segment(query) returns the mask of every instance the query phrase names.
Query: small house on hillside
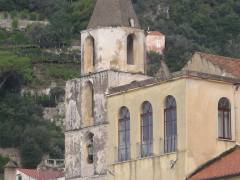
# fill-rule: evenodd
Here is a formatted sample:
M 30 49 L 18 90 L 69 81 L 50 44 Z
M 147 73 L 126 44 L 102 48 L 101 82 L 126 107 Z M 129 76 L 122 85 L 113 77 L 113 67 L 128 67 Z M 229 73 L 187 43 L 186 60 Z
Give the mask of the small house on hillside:
M 156 31 L 149 31 L 147 32 L 146 41 L 146 47 L 147 51 L 153 51 L 160 54 L 163 54 L 163 52 L 165 48 L 165 35 L 160 32 Z
M 64 178 L 64 173 L 59 171 L 47 170 L 28 169 L 26 169 L 16 168 L 16 180 L 63 180 Z

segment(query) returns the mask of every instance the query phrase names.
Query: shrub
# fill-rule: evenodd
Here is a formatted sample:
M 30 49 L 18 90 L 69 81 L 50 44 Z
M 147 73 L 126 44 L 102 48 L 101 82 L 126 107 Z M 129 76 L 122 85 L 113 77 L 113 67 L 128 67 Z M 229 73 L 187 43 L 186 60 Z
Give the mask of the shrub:
M 17 17 L 17 11 L 12 11 L 11 10 L 10 15 L 12 19 Z
M 11 23 L 12 29 L 16 30 L 17 29 L 19 24 L 18 23 L 18 19 L 16 18 L 15 17 L 12 21 L 12 25 Z
M 147 55 L 147 74 L 151 76 L 154 76 L 158 71 L 160 67 L 161 63 L 162 56 L 155 52 L 151 51 L 152 52 L 148 52 Z
M 49 65 L 47 68 L 47 70 L 48 76 L 56 79 L 61 79 L 66 80 L 71 79 L 78 76 L 79 72 L 79 70 L 75 68 L 69 67 L 65 65 L 60 65 L 54 64 L 56 65 Z
M 8 17 L 8 13 L 6 12 L 5 11 L 3 15 L 6 20 Z
M 29 13 L 27 10 L 23 10 L 25 11 L 21 11 L 20 14 L 20 18 L 23 19 L 28 19 Z
M 4 167 L 8 162 L 10 160 L 9 157 L 1 156 L 0 154 L 0 173 L 1 175 L 4 171 Z
M 38 16 L 37 13 L 33 12 L 30 14 L 30 20 L 35 21 L 36 21 Z

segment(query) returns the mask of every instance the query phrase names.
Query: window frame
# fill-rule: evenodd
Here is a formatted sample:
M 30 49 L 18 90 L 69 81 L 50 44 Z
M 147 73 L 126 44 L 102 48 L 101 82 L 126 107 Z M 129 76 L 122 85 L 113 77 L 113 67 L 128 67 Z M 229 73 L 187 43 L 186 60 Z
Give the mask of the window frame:
M 134 50 L 135 42 L 134 44 L 135 39 L 135 35 L 133 34 L 129 34 L 127 37 L 127 65 L 134 65 L 135 63 L 135 55 Z
M 225 97 L 223 97 L 219 99 L 218 104 L 218 137 L 219 139 L 232 140 L 232 128 L 231 111 L 231 104 L 229 99 Z M 222 101 L 226 101 L 225 104 L 227 101 L 227 106 L 229 107 L 220 107 L 225 105 L 219 104 L 221 103 L 225 103 Z M 225 117 L 225 112 L 228 115 L 226 116 Z M 221 117 L 219 115 L 220 113 Z M 220 128 L 221 126 L 221 130 Z M 228 119 L 225 119 L 226 118 Z
M 164 153 L 171 153 L 176 152 L 177 148 L 177 105 L 176 100 L 174 96 L 173 96 L 170 95 L 165 98 L 164 118 Z M 171 100 L 172 100 L 174 104 L 169 103 L 170 101 Z M 173 119 L 173 115 L 174 113 L 174 117 Z M 170 131 L 170 132 L 167 131 L 171 130 Z M 171 114 L 170 116 L 168 115 Z
M 142 104 L 141 121 L 141 140 L 140 147 L 141 157 L 147 157 L 153 155 L 153 111 L 151 103 L 148 101 L 144 101 Z M 147 129 L 148 135 L 148 140 L 146 141 L 144 141 L 144 133 Z M 149 108 L 146 112 L 143 112 L 146 110 L 144 109 L 148 104 Z M 144 125 L 144 122 L 147 118 L 147 124 Z M 146 149 L 146 153 L 145 151 Z
M 130 160 L 131 156 L 130 145 L 130 139 L 131 141 L 130 134 L 130 113 L 129 109 L 125 106 L 122 106 L 119 111 L 118 126 L 118 160 L 119 162 L 124 161 Z M 123 144 L 120 143 L 122 142 L 121 139 L 122 135 L 124 136 L 123 140 L 124 138 Z M 122 127 L 121 124 L 124 123 L 124 127 L 122 130 L 121 127 Z M 124 114 L 125 113 L 127 114 Z

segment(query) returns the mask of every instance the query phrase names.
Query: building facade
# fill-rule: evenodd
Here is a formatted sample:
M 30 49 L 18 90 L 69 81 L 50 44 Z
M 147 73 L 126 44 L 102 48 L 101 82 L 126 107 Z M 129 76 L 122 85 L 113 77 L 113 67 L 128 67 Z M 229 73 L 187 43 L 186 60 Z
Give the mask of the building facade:
M 81 32 L 81 73 L 80 77 L 67 82 L 66 87 L 65 158 L 65 178 L 81 180 L 149 180 L 182 180 L 187 178 L 197 167 L 221 153 L 231 148 L 240 142 L 240 129 L 238 128 L 240 112 L 240 93 L 239 89 L 240 77 L 240 67 L 239 62 L 228 58 L 200 53 L 196 53 L 181 71 L 167 76 L 152 78 L 145 75 L 145 38 L 144 31 L 140 29 L 139 23 L 130 0 L 98 0 L 95 7 L 87 29 Z
M 107 102 L 106 95 L 109 88 L 137 81 L 146 79 L 150 77 L 144 75 L 145 53 L 145 38 L 144 31 L 140 29 L 139 22 L 131 4 L 130 0 L 117 0 L 116 2 L 111 0 L 102 0 L 97 2 L 87 30 L 81 32 L 81 50 L 82 54 L 81 65 L 81 74 L 80 78 L 68 81 L 66 87 L 66 110 L 65 153 L 66 179 L 106 179 L 108 170 L 107 165 L 108 148 L 107 147 L 107 140 L 109 136 L 107 129 L 108 125 L 107 116 Z
M 149 31 L 147 32 L 146 41 L 146 49 L 148 52 L 152 51 L 158 53 L 158 54 L 162 54 L 164 53 L 165 45 L 165 35 L 160 32 L 156 31 Z
M 185 67 L 183 71 L 175 73 L 166 79 L 156 78 L 150 79 L 119 87 L 111 88 L 108 95 L 108 119 L 109 123 L 108 130 L 111 134 L 108 141 L 109 153 L 108 163 L 110 172 L 108 178 L 116 180 L 123 180 L 127 179 L 136 180 L 157 180 L 161 179 L 165 180 L 184 180 L 196 169 L 206 162 L 240 143 L 240 131 L 239 127 L 240 121 L 240 98 L 239 83 L 240 61 L 228 58 L 200 53 L 196 53 Z M 207 70 L 208 73 L 200 71 L 202 69 Z

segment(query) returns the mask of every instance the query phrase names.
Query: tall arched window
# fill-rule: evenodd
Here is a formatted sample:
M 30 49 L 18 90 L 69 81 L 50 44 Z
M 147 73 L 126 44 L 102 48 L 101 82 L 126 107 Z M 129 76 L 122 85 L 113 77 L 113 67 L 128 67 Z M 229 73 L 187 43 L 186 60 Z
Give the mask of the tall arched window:
M 95 42 L 93 37 L 91 36 L 90 36 L 86 38 L 84 44 L 84 56 L 83 61 L 84 73 L 86 73 L 93 72 L 95 64 Z
M 177 120 L 176 105 L 176 101 L 174 97 L 172 96 L 167 96 L 165 101 L 164 118 L 164 151 L 165 153 L 174 152 L 176 151 L 177 141 Z
M 219 138 L 227 139 L 231 139 L 231 106 L 229 100 L 226 98 L 224 97 L 220 99 L 218 103 L 218 126 Z
M 142 105 L 141 123 L 141 157 L 144 157 L 152 155 L 152 153 L 153 147 L 152 149 L 153 143 L 153 121 L 152 108 L 151 104 L 147 101 L 145 101 Z
M 118 144 L 118 160 L 121 161 L 125 161 L 130 159 L 130 115 L 129 111 L 127 107 L 122 107 L 119 112 L 118 130 L 118 139 L 119 137 Z
M 83 110 L 84 108 L 83 115 L 84 113 L 83 122 L 84 126 L 89 126 L 93 124 L 94 112 L 94 93 L 93 86 L 91 82 L 87 82 L 85 85 L 84 89 L 83 92 L 84 90 L 83 97 Z
M 128 34 L 127 41 L 127 64 L 134 64 L 134 36 L 135 35 L 131 34 L 129 36 Z

